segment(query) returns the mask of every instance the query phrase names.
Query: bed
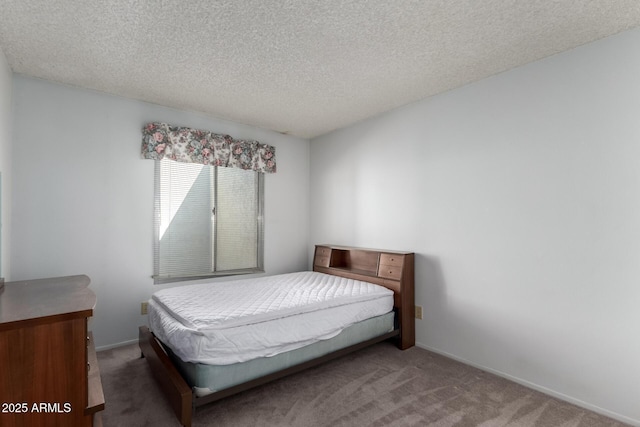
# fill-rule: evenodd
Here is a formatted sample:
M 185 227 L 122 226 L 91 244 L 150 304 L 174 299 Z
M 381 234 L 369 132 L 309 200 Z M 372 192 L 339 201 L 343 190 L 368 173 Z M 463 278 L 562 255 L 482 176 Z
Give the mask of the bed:
M 156 380 L 166 395 L 181 424 L 189 427 L 195 408 L 338 357 L 384 340 L 393 339 L 401 350 L 414 345 L 414 253 L 325 245 L 315 247 L 313 271 L 205 284 L 189 285 L 155 292 L 149 303 L 149 326 L 140 326 L 139 344 Z

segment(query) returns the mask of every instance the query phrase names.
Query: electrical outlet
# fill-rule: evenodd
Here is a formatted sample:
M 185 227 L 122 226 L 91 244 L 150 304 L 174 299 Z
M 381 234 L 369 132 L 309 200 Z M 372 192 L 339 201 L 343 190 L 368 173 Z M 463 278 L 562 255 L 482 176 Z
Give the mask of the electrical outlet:
M 141 315 L 145 315 L 147 314 L 148 302 L 142 302 L 141 305 Z
M 422 306 L 415 306 L 415 318 L 419 319 L 423 319 L 423 310 Z

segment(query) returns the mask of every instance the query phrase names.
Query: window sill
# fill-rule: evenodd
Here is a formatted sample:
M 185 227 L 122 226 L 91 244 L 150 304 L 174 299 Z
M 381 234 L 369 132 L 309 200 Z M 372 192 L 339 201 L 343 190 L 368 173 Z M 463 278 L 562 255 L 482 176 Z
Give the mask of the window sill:
M 185 276 L 151 276 L 154 280 L 154 285 L 156 285 L 186 281 L 193 281 L 197 280 L 219 278 L 223 277 L 243 275 L 265 273 L 264 269 L 256 268 L 251 269 L 231 270 L 205 274 Z

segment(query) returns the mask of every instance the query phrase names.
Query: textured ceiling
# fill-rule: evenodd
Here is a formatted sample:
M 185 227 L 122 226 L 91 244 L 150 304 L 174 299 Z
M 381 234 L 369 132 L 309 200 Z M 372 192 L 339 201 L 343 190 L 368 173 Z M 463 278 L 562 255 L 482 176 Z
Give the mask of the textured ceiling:
M 0 0 L 0 46 L 14 72 L 58 82 L 187 110 L 307 138 L 313 137 L 403 105 L 598 39 L 640 25 L 640 0 L 368 0 L 364 1 L 328 0 L 57 0 Z

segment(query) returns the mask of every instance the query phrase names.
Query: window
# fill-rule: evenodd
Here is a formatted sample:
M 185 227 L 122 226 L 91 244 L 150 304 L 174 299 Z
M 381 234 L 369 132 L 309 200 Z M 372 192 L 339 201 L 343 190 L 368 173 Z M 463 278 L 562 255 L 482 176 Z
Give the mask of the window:
M 155 284 L 217 276 L 263 272 L 263 173 L 234 168 L 219 167 L 190 163 L 183 163 L 165 159 L 156 162 L 155 173 L 155 203 L 154 280 Z

